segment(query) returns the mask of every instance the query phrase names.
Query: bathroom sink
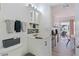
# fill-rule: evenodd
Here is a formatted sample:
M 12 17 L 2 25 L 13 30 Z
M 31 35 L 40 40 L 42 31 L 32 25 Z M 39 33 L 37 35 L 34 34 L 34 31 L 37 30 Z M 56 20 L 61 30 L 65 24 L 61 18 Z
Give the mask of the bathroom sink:
M 41 37 L 35 37 L 35 39 L 44 39 Z

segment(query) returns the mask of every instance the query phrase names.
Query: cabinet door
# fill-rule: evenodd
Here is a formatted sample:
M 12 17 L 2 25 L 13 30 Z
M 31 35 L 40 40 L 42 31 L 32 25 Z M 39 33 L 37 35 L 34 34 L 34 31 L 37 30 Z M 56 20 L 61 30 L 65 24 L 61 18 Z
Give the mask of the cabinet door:
M 49 45 L 50 41 L 50 38 L 46 39 L 34 39 L 30 38 L 29 41 L 29 51 L 33 54 L 39 56 L 49 56 L 50 54 L 50 43 Z
M 38 24 L 40 19 L 40 12 L 31 7 L 29 7 L 29 20 L 30 22 Z
M 35 14 L 35 23 L 38 24 L 40 23 L 40 13 L 36 11 Z
M 23 49 L 21 48 L 17 48 L 19 49 L 16 49 L 12 51 L 8 52 L 8 56 L 22 56 L 23 52 Z
M 39 56 L 40 54 L 41 49 L 41 45 L 39 44 L 42 44 L 41 40 L 30 38 L 29 41 L 29 51 L 33 54 Z
M 34 20 L 35 14 L 35 12 L 33 8 L 31 7 L 30 6 L 28 12 L 29 10 L 29 22 L 34 23 L 34 22 L 35 18 Z

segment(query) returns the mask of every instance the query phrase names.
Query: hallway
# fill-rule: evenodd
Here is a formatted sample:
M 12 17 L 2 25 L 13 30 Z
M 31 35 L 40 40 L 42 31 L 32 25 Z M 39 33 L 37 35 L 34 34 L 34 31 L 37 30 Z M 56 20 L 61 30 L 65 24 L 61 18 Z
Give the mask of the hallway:
M 52 55 L 55 56 L 74 56 L 74 49 L 66 48 L 68 49 L 64 48 L 55 48 L 57 47 L 53 48 L 52 53 L 53 51 Z
M 68 40 L 66 39 L 68 38 L 62 38 L 62 36 L 56 46 L 56 48 L 55 46 L 52 50 L 52 55 L 55 56 L 74 56 L 74 47 L 73 40 L 70 41 L 66 47 L 66 45 Z

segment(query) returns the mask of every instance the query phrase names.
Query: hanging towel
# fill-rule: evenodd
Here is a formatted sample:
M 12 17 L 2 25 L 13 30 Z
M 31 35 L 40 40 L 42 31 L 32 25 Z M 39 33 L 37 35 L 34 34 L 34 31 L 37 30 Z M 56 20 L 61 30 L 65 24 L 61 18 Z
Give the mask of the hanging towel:
M 14 31 L 14 21 L 12 20 L 6 19 L 5 21 L 6 25 L 6 29 L 7 33 L 13 33 Z
M 15 28 L 14 28 L 16 32 L 21 32 L 21 21 L 16 20 L 15 23 Z
M 25 32 L 26 32 L 26 25 L 27 27 L 26 22 L 22 22 L 22 31 Z

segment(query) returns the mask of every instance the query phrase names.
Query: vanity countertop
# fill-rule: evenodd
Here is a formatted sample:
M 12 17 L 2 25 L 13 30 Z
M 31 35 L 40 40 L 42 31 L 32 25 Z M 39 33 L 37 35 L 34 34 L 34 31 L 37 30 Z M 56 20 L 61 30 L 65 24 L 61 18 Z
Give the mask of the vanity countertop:
M 7 48 L 2 48 L 0 49 L 0 53 L 4 53 L 9 52 L 18 48 L 22 46 L 22 44 L 18 44 Z

